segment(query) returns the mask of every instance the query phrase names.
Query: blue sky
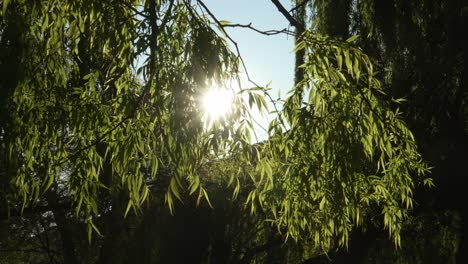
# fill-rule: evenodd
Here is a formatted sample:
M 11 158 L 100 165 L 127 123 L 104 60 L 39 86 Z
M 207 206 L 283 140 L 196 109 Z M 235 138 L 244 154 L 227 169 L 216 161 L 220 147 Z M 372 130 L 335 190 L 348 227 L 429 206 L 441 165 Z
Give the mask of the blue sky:
M 294 57 L 293 51 L 294 45 L 294 39 L 290 36 L 283 35 L 265 36 L 248 29 L 238 28 L 227 28 L 228 33 L 238 44 L 242 56 L 245 62 L 251 78 L 259 85 L 265 85 L 271 80 L 272 95 L 275 99 L 280 90 L 282 97 L 293 87 Z M 289 23 L 278 11 L 271 1 L 267 0 L 205 0 L 203 1 L 219 20 L 226 20 L 233 23 L 246 24 L 252 23 L 253 26 L 261 30 L 266 30 L 275 29 L 280 30 L 289 27 Z M 291 9 L 291 1 L 287 1 L 283 0 L 282 3 L 287 9 Z M 266 121 L 262 120 L 262 125 L 267 127 Z M 259 135 L 263 140 L 265 135 Z
M 265 84 L 271 80 L 272 86 L 276 89 L 289 90 L 293 84 L 293 75 L 294 55 L 292 52 L 294 45 L 294 41 L 292 37 L 283 35 L 269 36 L 264 36 L 249 29 L 237 28 L 227 28 L 228 32 L 235 41 L 238 42 L 239 48 L 251 76 L 258 84 Z M 235 23 L 246 24 L 251 23 L 255 27 L 262 30 L 288 28 L 289 25 L 286 19 L 281 15 L 273 4 L 268 0 L 205 0 L 204 2 L 216 16 L 220 20 L 225 20 Z M 282 1 L 286 8 L 290 9 L 290 1 Z

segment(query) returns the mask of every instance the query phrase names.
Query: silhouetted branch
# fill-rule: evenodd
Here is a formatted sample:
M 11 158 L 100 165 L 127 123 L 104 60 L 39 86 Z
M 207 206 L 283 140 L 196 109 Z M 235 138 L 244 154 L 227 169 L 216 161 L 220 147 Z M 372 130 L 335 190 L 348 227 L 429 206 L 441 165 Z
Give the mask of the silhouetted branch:
M 297 5 L 293 8 L 290 11 L 289 9 L 289 13 L 293 13 L 294 12 L 298 9 L 302 8 L 305 5 L 311 1 L 312 0 L 304 0 L 303 2 Z
M 252 26 L 252 23 L 248 23 L 250 24 L 225 24 L 221 26 L 225 28 L 230 27 L 235 28 L 237 27 L 250 29 L 258 33 L 269 36 L 272 35 L 284 34 L 293 36 L 296 34 L 295 33 L 291 31 L 286 29 L 287 28 L 280 30 L 269 30 L 263 31 L 265 30 L 260 30 Z
M 271 1 L 278 9 L 280 13 L 282 13 L 285 18 L 289 21 L 291 25 L 295 27 L 299 30 L 301 31 L 305 31 L 305 28 L 303 24 L 302 24 L 293 17 L 278 0 L 271 0 Z

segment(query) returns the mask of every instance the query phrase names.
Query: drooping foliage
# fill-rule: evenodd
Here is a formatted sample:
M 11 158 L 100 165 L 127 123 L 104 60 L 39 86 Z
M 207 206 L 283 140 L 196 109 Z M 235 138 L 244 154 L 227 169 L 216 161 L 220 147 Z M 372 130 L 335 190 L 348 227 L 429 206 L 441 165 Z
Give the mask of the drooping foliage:
M 9 157 L 17 162 L 17 171 L 13 179 L 23 203 L 35 200 L 57 182 L 64 181 L 78 212 L 87 216 L 98 215 L 97 200 L 99 190 L 109 188 L 110 193 L 121 189 L 128 191 L 130 208 L 139 206 L 149 194 L 144 180 L 156 176 L 159 164 L 171 170 L 167 199 L 170 206 L 179 194 L 183 179 L 198 179 L 198 163 L 204 161 L 213 148 L 211 141 L 219 141 L 219 136 L 204 128 L 199 98 L 209 83 L 228 78 L 237 62 L 203 17 L 190 11 L 187 3 L 177 1 L 137 3 L 128 2 L 110 3 L 49 1 L 45 4 L 27 1 L 11 2 L 4 12 L 3 21 L 5 29 L 2 39 L 6 46 L 21 43 L 13 48 L 19 55 L 8 67 L 17 68 L 16 78 L 12 84 L 4 82 L 1 89 L 8 92 L 5 114 L 11 121 L 2 131 Z M 16 36 L 8 36 L 9 27 L 20 27 L 12 30 Z M 222 129 L 231 130 L 232 126 L 225 125 Z
M 261 86 L 237 91 L 236 108 L 227 118 L 210 123 L 201 111 L 200 97 L 211 84 L 237 78 L 240 57 L 230 51 L 225 36 L 216 34 L 215 26 L 222 27 L 201 1 L 144 1 L 3 1 L 0 31 L 1 69 L 10 74 L 0 81 L 2 95 L 0 137 L 2 178 L 12 183 L 13 190 L 5 195 L 4 202 L 12 207 L 32 208 L 36 205 L 69 205 L 75 216 L 54 214 L 64 244 L 67 231 L 57 219 L 74 219 L 87 223 L 89 240 L 93 230 L 104 230 L 108 244 L 100 258 L 111 262 L 112 246 L 118 243 L 116 232 L 123 232 L 116 219 L 140 209 L 150 194 L 163 200 L 173 212 L 178 200 L 195 195 L 198 204 L 202 198 L 210 205 L 210 193 L 216 192 L 217 184 L 211 184 L 211 190 L 203 186 L 223 175 L 236 198 L 243 199 L 252 213 L 259 214 L 271 230 L 276 230 L 287 238 L 311 241 L 319 250 L 326 251 L 333 247 L 347 245 L 350 230 L 368 217 L 379 218 L 397 245 L 402 222 L 412 206 L 413 192 L 427 168 L 421 160 L 413 137 L 383 89 L 370 60 L 352 41 L 338 41 L 321 36 L 312 29 L 302 31 L 296 49 L 304 53 L 303 75 L 270 125 L 267 142 L 254 144 L 250 140 L 252 125 L 248 112 L 250 107 L 262 108 L 266 105 Z M 74 250 L 64 250 L 64 260 L 71 263 Z M 215 169 L 216 164 L 227 164 L 224 170 Z
M 403 239 L 408 240 L 399 257 L 398 263 L 425 263 L 429 262 L 462 263 L 466 262 L 466 224 L 467 208 L 463 198 L 465 190 L 462 183 L 466 175 L 464 161 L 468 157 L 467 148 L 467 99 L 468 89 L 467 82 L 468 40 L 465 32 L 467 17 L 467 1 L 386 1 L 360 0 L 362 1 L 313 1 L 311 14 L 315 15 L 314 19 L 320 33 L 328 35 L 333 38 L 341 38 L 345 35 L 360 35 L 356 42 L 372 57 L 378 78 L 383 81 L 383 89 L 388 96 L 396 98 L 405 98 L 405 103 L 390 106 L 402 110 L 401 116 L 413 133 L 423 157 L 433 168 L 431 173 L 437 187 L 430 193 L 418 191 L 419 201 L 415 216 L 404 225 L 406 230 Z M 327 24 L 331 20 L 349 22 L 342 24 L 337 22 L 332 26 L 341 25 L 338 31 Z M 343 13 L 341 8 L 326 8 L 347 2 L 347 11 Z M 419 230 L 420 235 L 414 237 L 414 230 Z M 381 257 L 381 263 L 385 263 L 385 257 Z M 371 249 L 381 253 L 381 249 Z
M 381 207 L 384 225 L 398 245 L 400 225 L 406 214 L 406 210 L 412 208 L 412 191 L 414 187 L 413 175 L 423 175 L 427 169 L 417 152 L 412 134 L 400 119 L 400 112 L 391 110 L 379 97 L 384 93 L 380 83 L 374 76 L 373 68 L 368 59 L 359 49 L 353 47 L 347 42 L 338 42 L 307 32 L 297 49 L 306 49 L 306 61 L 304 65 L 306 76 L 297 86 L 285 103 L 282 118 L 291 128 L 286 132 L 275 119 L 272 123 L 270 129 L 272 136 L 266 147 L 265 159 L 275 160 L 268 191 L 260 196 L 265 208 L 271 208 L 275 221 L 279 226 L 288 230 L 288 235 L 299 237 L 304 233 L 311 235 L 315 243 L 327 250 L 332 246 L 333 237 L 338 236 L 340 245 L 345 245 L 351 228 L 374 213 L 370 208 Z

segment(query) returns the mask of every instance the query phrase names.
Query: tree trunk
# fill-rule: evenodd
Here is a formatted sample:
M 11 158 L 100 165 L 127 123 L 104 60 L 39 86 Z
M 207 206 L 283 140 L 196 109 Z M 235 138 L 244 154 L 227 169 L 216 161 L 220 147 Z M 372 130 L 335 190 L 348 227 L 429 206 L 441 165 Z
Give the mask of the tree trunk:
M 303 27 L 296 27 L 295 30 L 296 34 L 295 41 L 295 45 L 301 42 L 301 37 L 304 31 L 306 24 L 306 4 L 303 2 L 307 0 L 296 0 L 296 6 L 299 6 L 296 10 L 295 17 L 296 21 Z M 305 60 L 305 49 L 301 49 L 295 52 L 295 75 L 294 84 L 297 86 L 304 78 L 305 72 L 304 68 L 300 67 L 304 64 Z
M 66 215 L 64 210 L 60 209 L 58 200 L 59 200 L 56 190 L 57 186 L 49 192 L 47 196 L 47 200 L 50 205 L 53 209 L 52 210 L 53 216 L 59 232 L 62 243 L 62 252 L 63 258 L 65 263 L 74 264 L 79 264 L 77 257 L 75 253 L 75 246 L 73 240 L 73 233 L 70 224 L 68 223 Z
M 122 195 L 120 194 L 113 198 L 112 207 L 110 211 L 104 218 L 103 228 L 102 232 L 104 236 L 103 242 L 100 251 L 99 258 L 97 264 L 115 264 L 124 263 L 126 254 L 125 255 L 127 247 L 125 246 L 128 242 L 128 237 L 126 231 L 128 227 L 127 224 L 127 219 L 124 219 L 122 211 L 121 202 Z

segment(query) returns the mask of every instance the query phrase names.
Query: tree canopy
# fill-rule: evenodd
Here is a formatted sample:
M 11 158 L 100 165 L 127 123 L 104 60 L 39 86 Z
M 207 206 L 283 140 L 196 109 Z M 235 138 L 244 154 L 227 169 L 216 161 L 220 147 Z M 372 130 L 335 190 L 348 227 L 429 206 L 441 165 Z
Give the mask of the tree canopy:
M 466 230 L 467 208 L 463 200 L 465 189 L 462 183 L 466 177 L 466 171 L 463 160 L 468 157 L 467 100 L 468 91 L 467 80 L 467 38 L 464 32 L 467 21 L 467 2 L 462 0 L 446 1 L 377 1 L 371 0 L 349 1 L 321 1 L 306 1 L 310 17 L 317 23 L 319 32 L 326 34 L 334 38 L 345 39 L 352 35 L 360 35 L 356 43 L 371 57 L 385 92 L 394 98 L 404 97 L 406 102 L 398 106 L 402 112 L 402 118 L 414 134 L 423 157 L 432 166 L 431 175 L 437 188 L 429 192 L 417 190 L 418 203 L 415 213 L 405 225 L 405 231 L 402 239 L 406 239 L 406 246 L 398 253 L 391 253 L 380 257 L 382 263 L 386 263 L 383 259 L 393 258 L 397 263 L 464 263 L 467 259 L 466 240 L 467 234 Z M 378 243 L 375 236 L 365 238 L 371 243 Z M 376 252 L 382 252 L 382 247 L 379 243 L 379 249 L 375 248 Z
M 211 206 L 217 198 L 224 202 L 237 200 L 258 218 L 251 221 L 268 225 L 272 234 L 279 234 L 285 239 L 310 242 L 317 251 L 326 252 L 334 248 L 347 246 L 352 229 L 368 222 L 385 228 L 396 245 L 400 245 L 400 230 L 413 205 L 413 192 L 419 186 L 432 184 L 412 133 L 403 119 L 401 94 L 389 94 L 381 80 L 385 77 L 358 45 L 360 39 L 354 34 L 342 34 L 331 28 L 335 24 L 325 19 L 310 26 L 304 21 L 296 32 L 282 31 L 297 38 L 296 52 L 304 59 L 296 66 L 303 72 L 296 76 L 296 84 L 284 99 L 276 101 L 268 94 L 268 88 L 256 84 L 236 90 L 235 108 L 227 118 L 209 121 L 202 111 L 202 95 L 212 83 L 223 83 L 227 80 L 238 81 L 240 72 L 246 69 L 240 53 L 230 49 L 229 43 L 234 41 L 224 29 L 232 24 L 219 20 L 201 0 L 95 1 L 3 1 L 0 22 L 0 68 L 4 75 L 0 81 L 0 166 L 2 217 L 13 212 L 26 213 L 39 208 L 52 213 L 64 243 L 67 232 L 60 221 L 70 219 L 87 226 L 89 240 L 105 229 L 104 240 L 119 226 L 104 225 L 103 218 L 116 219 L 140 214 L 152 195 L 159 205 L 164 203 L 172 213 L 191 200 L 199 206 Z M 251 138 L 254 128 L 251 112 L 254 107 L 274 115 L 268 129 L 269 140 L 257 142 Z M 73 264 L 73 250 L 67 253 L 64 245 L 64 260 Z M 72 210 L 73 216 L 58 213 L 60 207 Z M 285 10 L 279 1 L 272 1 L 281 12 Z M 289 14 L 290 21 L 298 21 Z

